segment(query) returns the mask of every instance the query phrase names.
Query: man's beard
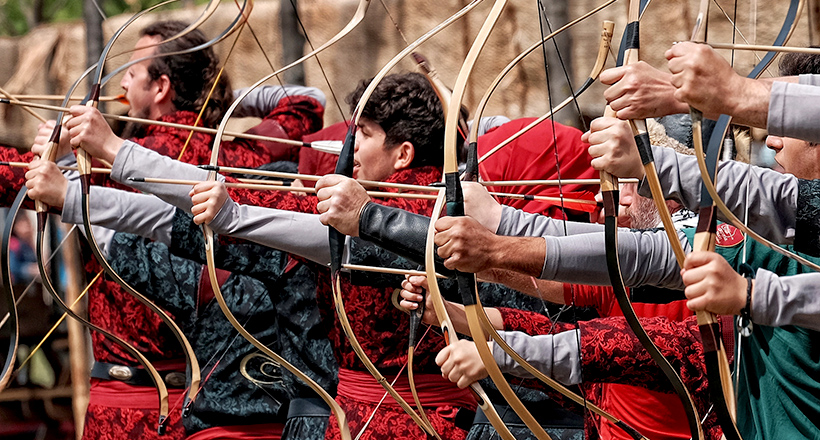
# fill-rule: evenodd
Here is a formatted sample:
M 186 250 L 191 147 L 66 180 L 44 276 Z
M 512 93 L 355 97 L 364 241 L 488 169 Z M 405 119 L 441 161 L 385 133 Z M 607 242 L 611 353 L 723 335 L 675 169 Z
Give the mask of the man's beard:
M 147 126 L 146 124 L 130 122 L 126 122 L 124 126 L 120 135 L 121 138 L 125 139 L 129 139 L 145 137 Z
M 628 214 L 631 220 L 631 229 L 649 229 L 657 227 L 661 220 L 656 205 L 652 199 L 638 196 L 635 196 L 631 205 L 628 210 Z

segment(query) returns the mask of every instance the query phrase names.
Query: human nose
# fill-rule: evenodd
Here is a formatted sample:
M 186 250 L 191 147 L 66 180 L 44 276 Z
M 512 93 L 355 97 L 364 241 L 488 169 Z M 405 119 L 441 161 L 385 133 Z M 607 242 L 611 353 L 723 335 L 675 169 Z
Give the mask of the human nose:
M 781 150 L 783 147 L 783 140 L 781 137 L 769 135 L 766 140 L 766 146 L 771 149 L 777 151 Z
M 631 185 L 623 185 L 620 191 L 619 201 L 619 205 L 628 207 L 632 205 L 635 192 L 635 188 Z

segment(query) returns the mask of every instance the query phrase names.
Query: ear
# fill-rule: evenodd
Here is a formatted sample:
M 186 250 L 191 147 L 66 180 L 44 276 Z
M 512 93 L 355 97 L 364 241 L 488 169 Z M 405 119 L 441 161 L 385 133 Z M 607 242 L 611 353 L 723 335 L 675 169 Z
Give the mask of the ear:
M 173 100 L 173 90 L 170 79 L 167 75 L 163 74 L 158 79 L 154 81 L 156 89 L 156 94 L 154 100 L 155 104 L 160 104 L 158 105 L 169 103 Z
M 394 168 L 396 171 L 404 169 L 409 168 L 414 159 L 415 155 L 415 149 L 412 143 L 408 141 L 405 141 L 393 150 L 395 155 Z

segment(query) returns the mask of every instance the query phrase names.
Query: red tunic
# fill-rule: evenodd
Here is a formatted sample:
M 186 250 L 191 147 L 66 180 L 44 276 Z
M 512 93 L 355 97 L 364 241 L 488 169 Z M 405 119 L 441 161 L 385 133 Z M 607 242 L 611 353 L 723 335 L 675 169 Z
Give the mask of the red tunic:
M 333 174 L 339 156 L 321 151 L 308 147 L 302 147 L 299 153 L 298 171 L 300 174 L 317 175 Z M 309 142 L 327 140 L 335 140 L 344 141 L 348 129 L 347 122 L 339 122 L 302 138 L 305 142 Z M 310 181 L 303 181 L 305 187 L 314 187 L 316 182 Z
M 599 406 L 616 416 L 649 438 L 656 439 L 687 439 L 691 437 L 683 407 L 677 395 L 649 390 L 631 385 L 615 383 L 601 383 Z M 565 285 L 565 303 L 580 306 L 591 306 L 597 309 L 601 317 L 624 316 L 610 286 Z M 633 307 L 638 317 L 664 316 L 674 321 L 681 321 L 692 316 L 693 312 L 687 308 L 685 300 L 678 300 L 667 304 L 633 303 Z M 629 436 L 619 428 L 602 420 L 598 420 L 598 431 L 601 439 L 625 439 Z
M 579 322 L 582 369 L 585 382 L 634 385 L 658 394 L 665 393 L 673 399 L 677 400 L 659 367 L 654 362 L 621 316 Z M 641 322 L 649 335 L 680 375 L 695 401 L 699 414 L 704 415 L 709 411 L 710 403 L 701 341 L 695 316 L 691 316 L 681 321 L 662 316 L 650 318 L 641 318 Z M 559 332 L 576 329 L 575 325 L 550 321 L 547 317 L 529 312 L 506 308 L 500 308 L 506 331 L 521 331 L 533 335 Z M 708 438 L 719 439 L 723 434 L 712 411 L 703 426 Z M 528 385 L 538 388 L 545 388 L 540 382 L 528 381 Z M 668 407 L 652 408 L 652 412 L 669 411 Z M 623 438 L 621 433 L 612 431 L 619 438 Z M 644 435 L 639 426 L 631 425 Z M 684 430 L 689 431 L 683 419 Z
M 592 159 L 587 152 L 589 145 L 581 142 L 580 138 L 582 133 L 577 129 L 547 120 L 541 123 L 495 153 L 479 165 L 479 171 L 483 180 L 488 181 L 511 180 L 537 180 L 558 179 L 559 175 L 563 179 L 598 179 L 598 172 L 591 168 L 589 164 Z M 561 187 L 557 186 L 496 186 L 488 187 L 488 191 L 558 197 L 561 191 L 566 198 L 592 198 L 598 191 L 599 185 L 586 185 L 568 184 Z M 534 117 L 514 120 L 492 130 L 478 138 L 478 153 L 480 157 L 521 129 L 536 119 Z M 557 203 L 535 200 L 503 199 L 500 203 L 529 212 L 539 213 L 556 218 L 563 218 L 560 207 Z M 556 145 L 560 146 L 556 156 Z M 570 211 L 576 215 L 581 212 Z
M 341 288 L 347 313 L 354 332 L 367 355 L 388 380 L 392 381 L 407 361 L 409 322 L 407 315 L 392 306 L 391 297 L 396 287 L 380 288 L 364 285 L 353 285 L 347 276 L 343 275 Z M 334 310 L 329 272 L 323 269 L 319 276 L 318 298 L 320 311 L 333 325 L 329 335 L 340 368 L 357 371 L 366 371 L 356 356 L 339 323 L 332 315 Z M 378 408 L 376 415 L 368 426 L 363 439 L 412 439 L 423 438 L 423 432 L 399 406 L 386 403 Z M 285 192 L 258 192 L 240 189 L 229 189 L 232 198 L 242 203 L 316 214 L 316 196 L 300 196 Z M 414 373 L 419 374 L 427 373 L 440 376 L 440 370 L 434 361 L 435 356 L 446 344 L 439 332 L 432 331 L 417 345 L 414 360 Z M 339 394 L 336 399 L 346 412 L 351 432 L 355 436 L 375 409 L 377 404 Z M 427 409 L 428 417 L 442 438 L 455 439 L 465 438 L 466 432 L 454 426 L 455 410 L 453 406 L 442 405 Z M 441 180 L 441 172 L 432 166 L 396 172 L 387 181 L 420 185 L 428 185 Z M 433 201 L 429 200 L 392 198 L 375 200 L 375 202 L 430 216 Z M 340 438 L 335 419 L 332 416 L 327 438 Z M 441 384 L 453 390 L 453 394 L 460 394 L 455 384 Z M 346 388 L 340 383 L 339 390 Z

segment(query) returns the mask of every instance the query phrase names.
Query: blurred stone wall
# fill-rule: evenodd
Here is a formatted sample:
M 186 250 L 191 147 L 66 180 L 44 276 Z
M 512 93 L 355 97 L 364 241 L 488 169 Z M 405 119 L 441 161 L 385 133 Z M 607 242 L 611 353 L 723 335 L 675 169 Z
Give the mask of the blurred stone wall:
M 380 1 L 371 0 L 371 5 L 363 22 L 340 42 L 319 54 L 322 70 L 314 58 L 305 63 L 307 84 L 323 89 L 328 97 L 326 124 L 336 122 L 350 113 L 344 99 L 360 80 L 371 76 L 406 45 L 397 27 L 410 42 L 437 25 L 466 4 L 468 0 L 383 0 L 390 10 L 388 15 Z M 81 23 L 48 26 L 16 39 L 0 39 L 0 46 L 5 62 L 0 64 L 0 84 L 7 85 L 12 78 L 13 93 L 64 93 L 85 67 L 83 27 Z M 236 88 L 247 86 L 273 71 L 263 55 L 263 49 L 275 67 L 281 66 L 280 35 L 278 31 L 278 1 L 256 1 L 249 23 L 259 42 L 254 39 L 249 29 L 244 30 L 233 52 L 228 54 L 235 35 L 218 44 L 217 50 Z M 535 1 L 510 0 L 479 61 L 470 82 L 464 103 L 472 110 L 496 74 L 518 53 L 541 38 Z M 542 54 L 537 50 L 512 71 L 494 94 L 486 114 L 503 114 L 512 118 L 543 115 L 549 107 Z M 665 69 L 664 51 L 674 42 L 689 39 L 698 0 L 656 0 L 650 3 L 641 25 L 641 57 L 653 65 Z M 428 57 L 446 83 L 452 86 L 465 55 L 493 2 L 486 0 L 466 16 L 425 43 L 419 51 Z M 597 51 L 602 19 L 615 20 L 617 45 L 625 23 L 627 1 L 619 1 L 571 29 L 572 47 L 570 72 L 576 87 L 584 80 L 592 67 Z M 299 0 L 300 16 L 312 44 L 317 47 L 341 30 L 353 15 L 359 0 Z M 738 43 L 745 38 L 754 43 L 769 44 L 779 30 L 788 5 L 785 1 L 757 2 L 753 10 L 748 4 L 737 6 Z M 27 146 L 36 130 L 37 120 L 19 110 L 2 107 L 0 111 L 0 143 L 22 147 Z M 151 15 L 134 24 L 118 41 L 111 53 L 118 53 L 133 47 L 140 24 L 151 20 L 172 18 L 190 21 L 198 16 L 200 9 L 185 9 Z M 709 41 L 731 41 L 732 25 L 713 1 L 710 16 Z M 222 2 L 216 14 L 200 28 L 209 36 L 214 36 L 228 25 L 236 13 L 234 2 Z M 578 99 L 583 112 L 594 117 L 603 111 L 602 86 L 597 84 Z M 602 0 L 574 0 L 569 3 L 569 18 L 576 17 L 600 4 Z M 734 62 L 737 70 L 745 74 L 756 61 L 754 54 L 737 52 Z M 807 26 L 804 18 L 789 44 L 796 46 L 809 44 Z M 129 17 L 119 16 L 105 21 L 105 35 L 110 35 Z M 44 44 L 52 44 L 41 62 L 29 62 Z M 105 94 L 120 94 L 119 78 L 115 78 L 104 90 Z M 719 0 L 719 4 L 730 18 L 734 13 L 734 2 Z M 109 69 L 126 62 L 128 54 L 108 60 Z M 393 70 L 406 71 L 415 69 L 411 60 L 404 60 Z M 564 75 L 559 66 L 550 66 L 550 76 Z M 112 103 L 107 110 L 121 112 L 126 108 Z M 237 129 L 255 122 L 246 121 L 237 123 Z M 564 100 L 565 95 L 552 97 L 555 103 Z M 553 29 L 564 23 L 551 22 Z M 54 117 L 47 112 L 39 112 L 45 116 Z

